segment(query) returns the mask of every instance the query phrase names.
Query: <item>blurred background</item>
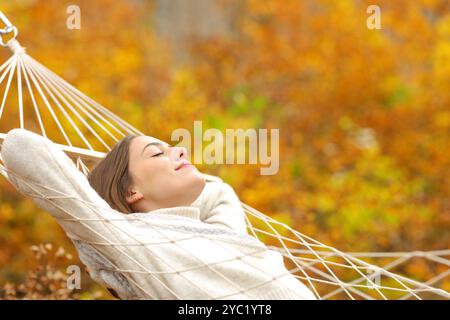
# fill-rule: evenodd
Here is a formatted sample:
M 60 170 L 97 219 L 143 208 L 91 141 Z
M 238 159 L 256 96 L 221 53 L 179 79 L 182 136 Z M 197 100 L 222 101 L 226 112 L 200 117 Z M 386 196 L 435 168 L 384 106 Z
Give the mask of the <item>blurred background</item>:
M 200 166 L 203 171 L 220 177 L 233 186 L 242 201 L 311 237 L 344 251 L 406 251 L 448 249 L 450 242 L 450 189 L 449 178 L 450 156 L 450 4 L 444 0 L 391 1 L 333 0 L 190 0 L 99 0 L 93 1 L 18 0 L 1 2 L 0 9 L 19 29 L 18 39 L 30 55 L 143 132 L 169 142 L 172 131 L 178 128 L 192 130 L 194 120 L 203 120 L 203 129 L 280 128 L 280 170 L 275 176 L 260 176 L 260 166 L 250 165 Z M 70 264 L 81 264 L 71 243 L 53 218 L 22 196 L 3 177 L 0 181 L 0 297 L 108 299 L 113 297 L 83 273 L 81 290 L 71 291 L 64 288 L 65 268 Z M 436 267 L 414 259 L 400 271 L 416 280 L 427 279 Z M 381 7 L 381 30 L 368 30 L 366 9 L 371 3 Z M 78 5 L 81 10 L 81 30 L 71 30 L 66 27 L 68 5 Z M 10 57 L 10 50 L 0 48 L 0 65 Z M 450 291 L 450 279 L 438 285 Z

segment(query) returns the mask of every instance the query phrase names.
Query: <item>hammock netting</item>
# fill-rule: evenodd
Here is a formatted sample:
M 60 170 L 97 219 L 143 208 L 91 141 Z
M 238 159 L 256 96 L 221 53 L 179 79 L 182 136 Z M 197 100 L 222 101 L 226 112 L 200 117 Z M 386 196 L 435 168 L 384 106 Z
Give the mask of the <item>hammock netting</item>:
M 290 273 L 308 287 L 318 299 L 449 299 L 450 293 L 441 288 L 450 275 L 450 250 L 402 252 L 344 252 L 319 242 L 247 205 L 242 203 L 246 216 L 246 221 L 249 234 L 265 243 L 269 249 L 278 251 L 284 258 L 284 262 Z M 27 54 L 15 38 L 18 31 L 11 26 L 7 32 L 15 32 L 14 38 L 3 45 L 11 50 L 12 56 L 0 66 L 0 144 L 4 139 L 7 132 L 14 128 L 23 128 L 37 133 L 52 140 L 59 147 L 75 162 L 78 169 L 85 174 L 89 173 L 89 168 L 103 157 L 115 143 L 130 134 L 144 135 L 144 134 L 95 101 L 84 94 Z M 428 279 L 413 279 L 402 274 L 408 264 L 419 259 L 423 260 L 435 273 Z M 108 246 L 122 253 L 124 259 L 134 259 L 126 253 L 127 247 L 106 240 L 102 243 L 90 242 L 92 246 Z M 0 171 L 6 178 L 19 180 L 33 188 L 33 184 L 7 169 L 0 161 Z M 152 271 L 144 267 L 133 270 L 116 270 L 122 272 L 130 281 L 134 281 L 130 275 L 134 273 L 146 273 L 152 276 Z M 135 242 L 145 250 L 149 250 L 145 243 Z M 35 193 L 29 195 L 35 198 L 41 196 Z M 59 197 L 70 196 L 59 193 Z M 11 108 L 5 113 L 6 108 Z

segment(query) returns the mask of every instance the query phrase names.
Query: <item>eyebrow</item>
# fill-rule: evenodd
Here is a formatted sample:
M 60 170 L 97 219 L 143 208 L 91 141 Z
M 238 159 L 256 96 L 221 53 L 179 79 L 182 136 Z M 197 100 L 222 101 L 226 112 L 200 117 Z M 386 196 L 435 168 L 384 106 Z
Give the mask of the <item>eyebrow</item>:
M 155 141 L 157 142 L 151 142 L 146 145 L 143 149 L 141 153 L 141 155 L 142 155 L 146 148 L 153 145 L 158 146 L 165 146 L 170 147 L 170 145 L 163 143 L 159 142 Z

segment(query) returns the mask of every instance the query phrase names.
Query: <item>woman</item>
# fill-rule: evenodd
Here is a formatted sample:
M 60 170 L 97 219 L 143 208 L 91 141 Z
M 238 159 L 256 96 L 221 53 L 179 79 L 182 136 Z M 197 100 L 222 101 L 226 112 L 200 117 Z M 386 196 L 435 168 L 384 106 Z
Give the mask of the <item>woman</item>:
M 140 136 L 127 137 L 115 146 L 93 170 L 88 180 L 60 148 L 48 139 L 23 129 L 14 129 L 8 133 L 2 145 L 2 157 L 11 182 L 57 220 L 77 249 L 80 259 L 89 270 L 92 279 L 108 288 L 113 288 L 119 298 L 130 299 L 316 299 L 310 290 L 293 276 L 286 268 L 282 256 L 278 251 L 270 250 L 259 240 L 247 234 L 244 213 L 237 197 L 230 186 L 218 180 L 209 182 L 186 159 L 186 149 L 171 147 L 152 138 Z
M 91 172 L 88 178 L 90 184 L 97 192 L 112 208 L 124 213 L 149 212 L 164 208 L 173 208 L 169 213 L 174 214 L 183 214 L 183 208 L 189 206 L 199 207 L 200 211 L 200 220 L 204 222 L 223 226 L 240 233 L 246 233 L 245 214 L 236 195 L 231 187 L 217 179 L 206 183 L 205 175 L 199 172 L 196 167 L 187 160 L 187 150 L 182 147 L 172 147 L 167 144 L 149 136 L 135 136 L 131 135 L 121 140 Z
M 245 220 L 245 213 L 236 194 L 230 186 L 217 178 L 206 179 L 187 159 L 187 152 L 185 148 L 179 147 L 172 147 L 154 138 L 146 136 L 127 136 L 114 147 L 107 155 L 91 172 L 88 178 L 90 184 L 97 192 L 112 208 L 132 216 L 141 217 L 143 213 L 148 214 L 162 213 L 188 217 L 198 219 L 204 223 L 214 225 L 229 233 L 234 233 L 238 236 L 252 238 L 247 232 Z M 282 275 L 278 283 L 267 284 L 267 289 L 261 290 L 255 289 L 254 294 L 248 296 L 266 299 L 316 299 L 311 291 L 288 272 L 285 268 L 283 260 L 279 253 L 271 250 L 265 250 L 266 254 L 259 260 L 255 259 L 257 265 L 263 265 L 274 274 Z M 264 277 L 248 271 L 238 275 L 239 267 L 230 265 L 230 273 L 235 279 L 249 277 L 255 277 L 249 283 L 261 282 Z M 198 211 L 186 210 L 193 207 L 198 208 Z M 195 217 L 195 212 L 199 212 L 199 216 Z M 212 283 L 218 279 L 211 279 Z

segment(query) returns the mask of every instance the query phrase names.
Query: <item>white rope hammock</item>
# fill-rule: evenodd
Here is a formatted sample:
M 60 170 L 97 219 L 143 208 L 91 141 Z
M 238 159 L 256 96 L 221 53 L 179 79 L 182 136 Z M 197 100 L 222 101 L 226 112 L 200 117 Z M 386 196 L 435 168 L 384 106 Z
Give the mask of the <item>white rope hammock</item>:
M 266 243 L 268 247 L 281 253 L 290 273 L 310 288 L 317 298 L 324 299 L 450 299 L 450 293 L 440 288 L 440 284 L 450 276 L 450 250 L 444 250 L 424 252 L 396 252 L 360 253 L 342 252 L 307 236 L 243 203 L 249 234 Z M 4 139 L 7 132 L 14 128 L 21 128 L 36 132 L 52 140 L 75 161 L 78 169 L 86 175 L 89 171 L 89 167 L 103 157 L 113 145 L 127 135 L 132 134 L 145 135 L 138 130 L 84 94 L 28 55 L 16 40 L 17 30 L 0 11 L 0 18 L 7 27 L 0 30 L 0 44 L 10 49 L 13 55 L 0 66 L 0 144 Z M 405 264 L 416 259 L 422 259 L 436 266 L 436 274 L 423 282 L 412 279 L 397 273 Z M 120 243 L 113 243 L 104 233 L 102 242 L 89 242 L 93 247 L 110 246 L 121 252 L 126 259 L 135 260 L 128 252 L 128 247 Z M 112 262 L 111 269 L 120 272 L 137 286 L 141 286 L 129 275 L 138 273 L 155 276 L 146 266 L 130 270 L 120 269 Z M 0 172 L 7 178 L 22 179 L 17 174 L 8 170 L 0 161 Z M 12 38 L 5 44 L 2 37 L 7 34 L 12 34 Z M 148 249 L 146 243 L 135 242 L 143 250 Z M 35 192 L 29 195 L 35 198 L 47 198 Z M 22 181 L 32 189 L 38 187 L 31 182 Z M 70 197 L 70 195 L 53 190 L 60 197 Z M 14 108 L 15 112 L 9 112 L 5 114 L 5 108 Z M 73 218 L 80 223 L 87 222 Z M 83 203 L 88 207 L 94 204 Z M 49 188 L 40 184 L 40 188 Z M 7 119 L 6 114 L 13 118 Z M 173 272 L 181 273 L 180 269 Z

